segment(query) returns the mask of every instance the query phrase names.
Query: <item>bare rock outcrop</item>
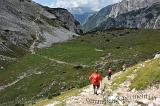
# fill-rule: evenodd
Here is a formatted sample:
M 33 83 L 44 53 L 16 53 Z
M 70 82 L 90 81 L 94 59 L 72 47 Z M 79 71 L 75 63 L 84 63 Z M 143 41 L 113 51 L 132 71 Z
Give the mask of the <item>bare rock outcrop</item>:
M 111 5 L 107 6 L 102 9 L 97 13 L 88 18 L 88 20 L 83 26 L 85 30 L 85 32 L 94 30 L 97 28 L 103 30 L 103 28 L 117 27 L 134 28 L 150 28 L 159 29 L 160 27 L 160 19 L 159 14 L 160 16 L 159 9 L 160 5 L 159 0 L 122 0 L 121 2 Z
M 49 7 L 45 7 L 40 5 L 36 3 L 31 0 L 0 0 L 0 50 L 0 54 L 4 55 L 8 54 L 10 56 L 15 56 L 24 53 L 21 53 L 23 50 L 25 54 L 25 52 L 30 50 L 32 52 L 37 48 L 50 47 L 53 43 L 57 42 L 61 42 L 70 39 L 74 36 L 78 36 L 79 33 L 82 33 L 81 27 L 80 25 L 67 10 L 63 9 L 50 9 Z

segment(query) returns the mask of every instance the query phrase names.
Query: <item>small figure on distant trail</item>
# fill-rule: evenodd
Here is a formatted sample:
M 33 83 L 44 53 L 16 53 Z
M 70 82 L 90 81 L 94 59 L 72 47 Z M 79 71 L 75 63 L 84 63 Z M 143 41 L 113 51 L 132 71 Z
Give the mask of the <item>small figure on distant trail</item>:
M 101 67 L 100 62 L 97 62 L 95 65 L 95 69 L 99 69 Z
M 127 65 L 125 63 L 122 67 L 122 70 L 125 71 L 127 67 Z
M 105 62 L 104 69 L 106 71 L 108 71 L 109 67 L 110 67 L 108 61 L 106 64 Z
M 98 72 L 98 70 L 94 70 L 94 71 L 89 78 L 89 79 L 93 85 L 94 90 L 94 94 L 98 94 L 97 95 L 99 94 L 97 92 L 100 86 L 102 81 L 102 77 L 101 76 Z
M 112 72 L 113 71 L 112 68 L 109 68 L 108 73 L 108 80 L 112 79 L 111 78 Z

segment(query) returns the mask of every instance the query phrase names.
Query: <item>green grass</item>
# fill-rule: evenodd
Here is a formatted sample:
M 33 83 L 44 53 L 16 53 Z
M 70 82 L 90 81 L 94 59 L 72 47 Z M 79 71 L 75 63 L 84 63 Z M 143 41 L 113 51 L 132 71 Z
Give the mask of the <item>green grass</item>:
M 106 55 L 109 53 L 112 54 L 106 58 L 106 61 L 108 61 L 116 71 L 119 71 L 121 66 L 125 63 L 129 65 L 132 65 L 138 63 L 139 61 L 143 61 L 147 59 L 147 58 L 151 58 L 154 56 L 153 54 L 159 51 L 160 51 L 160 35 L 159 37 L 160 30 L 154 30 L 148 29 L 144 30 L 124 29 L 126 30 L 112 30 L 100 32 L 93 33 L 89 33 L 73 41 L 74 42 L 78 42 L 84 44 L 93 46 L 96 48 L 104 50 L 103 54 Z M 113 60 L 117 60 L 119 62 L 112 62 Z
M 20 58 L 24 56 L 26 54 L 30 52 L 27 51 L 27 47 L 19 47 L 15 45 L 10 45 L 8 46 L 10 50 L 9 52 L 9 50 L 3 51 L 0 50 L 0 55 L 1 55 L 13 58 Z M 15 61 L 5 59 L 5 60 L 0 59 L 0 67 L 4 67 L 5 68 L 9 65 L 13 63 Z
M 21 57 L 25 55 L 25 54 L 29 52 L 27 50 L 28 48 L 23 46 L 9 45 L 8 45 L 8 49 L 9 47 L 10 51 L 9 50 L 3 51 L 0 50 L 0 54 L 5 56 L 12 57 Z
M 41 55 L 48 56 L 48 57 L 56 59 L 67 62 L 77 64 L 86 64 L 90 65 L 94 63 L 95 61 L 99 59 L 99 58 L 102 54 L 101 52 L 97 52 L 95 51 L 95 47 L 93 46 L 88 45 L 79 43 L 71 42 L 64 43 L 56 44 L 54 45 L 50 48 L 43 49 L 38 52 Z
M 117 77 L 117 78 L 113 80 L 112 85 L 112 89 L 116 89 L 120 84 L 127 80 L 127 76 L 131 75 L 132 74 L 134 69 L 136 68 L 134 67 L 130 67 L 132 68 L 128 68 L 127 71 L 123 72 L 123 74 L 121 74 L 118 76 Z
M 64 100 L 68 98 L 69 97 L 73 96 L 77 96 L 80 92 L 82 90 L 78 89 L 71 89 L 73 90 L 69 90 L 65 92 L 58 96 L 51 99 L 46 99 L 38 101 L 37 103 L 32 106 L 42 106 L 46 105 L 50 103 L 53 103 L 55 101 L 60 101 L 60 104 L 57 106 L 62 106 L 63 102 L 63 101 L 66 102 Z
M 78 70 L 74 68 L 71 65 L 59 64 L 44 58 L 40 56 L 34 55 L 27 55 L 23 58 L 21 59 L 16 63 L 11 65 L 6 69 L 8 70 L 2 70 L 0 76 L 0 84 L 3 85 L 13 81 L 17 79 L 17 76 L 21 76 L 25 73 L 30 76 L 26 77 L 14 85 L 11 86 L 0 92 L 0 103 L 5 103 L 11 101 L 17 101 L 15 102 L 16 104 L 19 100 L 21 104 L 22 103 L 27 100 L 28 101 L 32 100 L 33 101 L 41 98 L 45 98 L 49 96 L 55 96 L 60 94 L 60 92 L 70 89 L 75 88 L 79 88 L 88 84 L 89 83 L 87 79 L 90 72 L 89 73 L 89 68 L 80 69 Z M 42 74 L 38 75 L 37 76 L 36 72 L 42 72 Z M 54 83 L 49 90 L 49 87 L 53 81 L 53 83 Z
M 78 38 L 65 43 L 55 44 L 50 48 L 44 49 L 39 51 L 40 56 L 41 55 L 46 55 L 49 57 L 68 62 L 72 63 L 83 64 L 92 64 L 101 57 L 111 54 L 111 55 L 106 58 L 106 59 L 116 71 L 119 71 L 121 66 L 125 63 L 129 65 L 131 65 L 135 64 L 140 61 L 143 61 L 148 58 L 152 58 L 154 53 L 160 51 L 160 46 L 159 48 L 160 42 L 160 35 L 159 37 L 160 30 L 153 30 L 149 29 L 145 30 L 123 29 L 125 30 L 112 30 L 100 32 L 93 33 L 89 33 L 83 36 L 79 37 Z M 96 53 L 95 48 L 105 50 L 102 52 L 97 52 Z M 113 60 L 115 60 L 118 62 L 113 62 Z
M 155 59 L 157 60 L 151 60 L 150 62 L 146 63 L 145 62 L 145 67 L 143 67 L 139 69 L 138 70 L 136 78 L 133 80 L 130 86 L 131 89 L 135 88 L 138 89 L 144 89 L 150 85 L 152 85 L 156 83 L 159 83 L 160 81 L 160 59 Z
M 25 73 L 26 73 L 27 77 L 18 82 L 14 85 L 11 86 L 0 92 L 0 103 L 9 103 L 9 101 L 12 101 L 12 104 L 18 103 L 24 103 L 25 101 L 29 101 L 33 102 L 36 100 L 40 99 L 59 95 L 62 92 L 74 88 L 79 88 L 83 87 L 88 84 L 89 84 L 88 77 L 91 73 L 91 68 L 87 68 L 77 69 L 72 65 L 70 63 L 75 64 L 83 64 L 91 66 L 97 61 L 101 61 L 100 57 L 106 56 L 105 62 L 109 62 L 110 66 L 114 69 L 114 72 L 121 70 L 122 65 L 125 63 L 131 66 L 138 63 L 138 62 L 146 60 L 148 58 L 152 58 L 156 52 L 160 51 L 160 35 L 159 37 L 160 30 L 148 30 L 150 29 L 143 30 L 127 29 L 122 30 L 110 30 L 101 32 L 89 33 L 67 42 L 55 44 L 51 47 L 39 50 L 37 52 L 38 55 L 34 55 L 28 54 L 21 57 L 14 63 L 7 65 L 5 69 L 0 70 L 0 86 L 12 82 Z M 43 57 L 43 56 L 67 62 L 70 64 L 59 64 L 55 62 Z M 123 82 L 126 77 L 133 69 L 131 68 L 129 72 L 124 73 L 124 76 L 122 76 L 118 83 Z M 98 52 L 94 49 L 100 49 L 104 52 Z M 54 84 L 50 88 L 50 86 L 54 80 Z M 42 74 L 35 74 L 38 72 L 42 72 Z M 105 75 L 105 71 L 103 71 L 102 74 Z M 21 51 L 18 49 L 19 53 Z
M 144 63 L 146 62 L 142 62 L 132 67 L 127 69 L 126 71 L 121 74 L 115 79 L 114 80 L 112 83 L 112 88 L 115 89 L 122 83 L 128 79 L 127 76 L 128 76 L 134 73 L 136 74 L 135 78 L 131 81 L 130 89 L 133 89 L 134 88 L 138 90 L 140 89 L 144 89 L 151 85 L 155 85 L 153 84 L 158 83 L 160 82 L 160 59 L 152 59 L 151 61 Z M 141 64 L 144 64 L 144 67 L 141 66 Z M 134 72 L 135 68 L 138 71 Z
M 49 61 L 39 56 L 31 55 L 26 55 L 26 56 L 18 60 L 17 61 L 17 62 L 8 66 L 7 69 L 1 71 L 0 78 L 0 82 L 1 82 L 0 84 L 2 84 L 2 81 L 4 85 L 6 81 L 6 83 L 7 83 L 13 80 L 14 77 L 16 79 L 17 76 L 23 72 L 25 72 L 32 69 L 33 70 L 37 67 L 45 65 L 44 63 L 49 62 Z M 9 76 L 11 77 L 8 77 Z

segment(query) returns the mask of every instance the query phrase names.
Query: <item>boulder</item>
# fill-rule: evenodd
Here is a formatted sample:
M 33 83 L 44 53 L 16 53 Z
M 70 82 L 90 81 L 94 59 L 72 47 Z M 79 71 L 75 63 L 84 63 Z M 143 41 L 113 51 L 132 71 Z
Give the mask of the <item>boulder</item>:
M 160 54 L 156 54 L 154 58 L 155 59 L 160 58 Z

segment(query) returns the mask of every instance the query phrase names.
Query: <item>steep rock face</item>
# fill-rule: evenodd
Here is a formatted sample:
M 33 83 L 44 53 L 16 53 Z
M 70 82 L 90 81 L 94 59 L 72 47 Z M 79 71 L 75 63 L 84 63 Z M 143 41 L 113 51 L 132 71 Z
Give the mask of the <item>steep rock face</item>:
M 75 20 L 73 15 L 69 13 L 69 11 L 65 9 L 61 8 L 46 8 L 48 7 L 44 8 L 49 12 L 53 14 L 55 14 L 55 15 L 60 21 L 64 22 L 65 27 L 71 31 L 74 32 L 78 33 L 82 33 L 81 27 L 79 22 L 76 20 Z
M 110 28 L 144 28 L 159 29 L 160 27 L 160 2 L 158 3 L 154 3 L 152 6 L 144 8 L 138 10 L 134 10 L 130 12 L 119 15 L 115 18 L 109 18 L 94 29 L 92 30 L 102 30 Z
M 110 5 L 100 10 L 98 13 L 94 14 L 88 18 L 87 22 L 83 25 L 84 32 L 85 31 L 89 31 L 93 29 L 99 25 L 99 23 L 103 22 L 105 20 L 105 16 L 108 16 L 106 15 L 110 13 L 112 9 L 112 5 Z
M 122 0 L 122 2 L 111 5 L 108 6 L 102 9 L 96 14 L 95 14 L 92 16 L 90 18 L 83 27 L 85 28 L 83 29 L 87 29 L 84 31 L 89 31 L 95 28 L 100 26 L 100 24 L 102 24 L 106 21 L 111 19 L 109 18 L 115 18 L 120 15 L 123 14 L 130 12 L 134 10 L 138 10 L 146 7 L 150 7 L 153 4 L 157 2 L 159 2 L 159 0 Z
M 3 55 L 15 56 L 18 52 L 23 54 L 22 51 L 29 51 L 27 50 L 33 51 L 35 47 L 36 48 L 48 47 L 53 43 L 57 42 L 61 42 L 69 39 L 76 35 L 77 36 L 79 36 L 75 33 L 80 33 L 81 31 L 80 25 L 67 10 L 61 9 L 51 9 L 55 12 L 50 12 L 44 7 L 30 0 L 0 0 L 0 54 Z
M 159 0 L 122 0 L 122 2 L 115 4 L 112 6 L 112 9 L 109 15 L 109 17 L 115 17 L 121 14 L 129 12 L 133 10 L 137 10 L 141 8 L 147 7 L 148 5 L 148 7 L 157 2 L 159 2 Z

